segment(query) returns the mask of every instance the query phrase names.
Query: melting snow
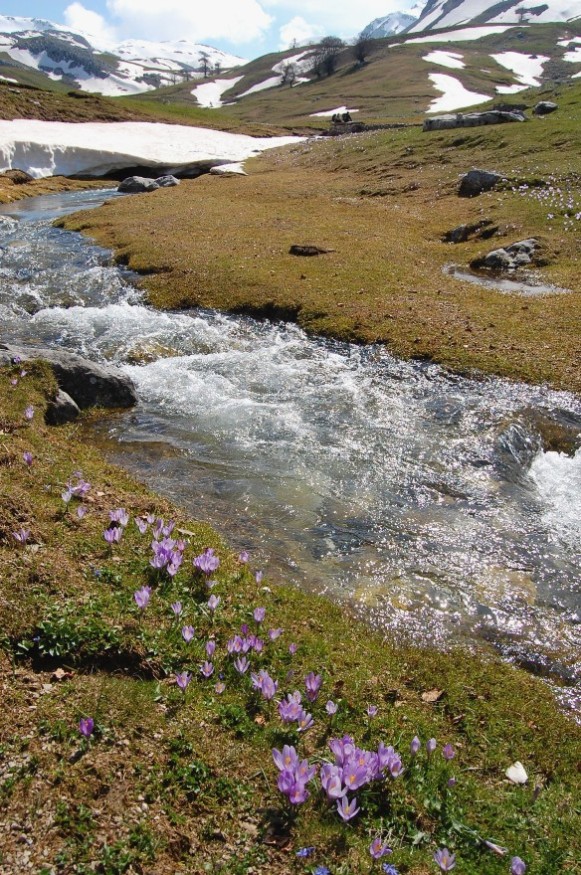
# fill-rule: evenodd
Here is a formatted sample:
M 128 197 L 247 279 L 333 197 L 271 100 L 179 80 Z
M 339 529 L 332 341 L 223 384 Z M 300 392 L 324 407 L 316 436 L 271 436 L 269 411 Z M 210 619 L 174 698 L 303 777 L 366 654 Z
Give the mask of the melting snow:
M 462 59 L 463 55 L 457 53 L 442 51 L 444 50 L 435 50 L 423 56 L 423 60 L 453 69 L 460 69 L 465 67 L 465 64 Z
M 240 81 L 244 77 L 240 76 L 239 77 L 228 79 L 219 79 L 201 84 L 194 88 L 191 92 L 198 102 L 200 106 L 208 108 L 218 108 L 222 106 L 222 94 L 231 88 Z
M 442 96 L 433 100 L 427 112 L 431 113 L 438 112 L 447 112 L 481 103 L 493 99 L 488 95 L 471 92 L 466 89 L 458 79 L 446 74 L 430 73 L 429 77 L 436 89 L 443 92 Z
M 189 172 L 200 164 L 238 162 L 267 149 L 300 141 L 297 137 L 254 138 L 249 136 L 187 126 L 129 122 L 115 123 L 79 123 L 47 122 L 32 120 L 0 121 L 0 171 L 11 168 L 23 169 L 36 178 L 57 175 L 85 174 L 92 176 L 103 176 L 112 171 L 130 167 L 141 166 L 172 173 Z
M 356 113 L 360 111 L 357 109 L 350 109 L 345 106 L 341 106 L 334 109 L 319 112 L 310 114 L 311 117 L 331 117 L 336 114 L 351 113 Z
M 544 64 L 551 59 L 549 57 L 540 55 L 529 55 L 517 52 L 505 52 L 491 55 L 492 59 L 500 65 L 514 73 L 518 81 L 519 85 L 526 87 L 531 86 L 538 86 L 541 84 L 538 77 L 542 76 Z M 506 91 L 503 86 L 499 86 L 496 90 L 500 93 L 514 93 L 511 91 Z M 512 90 L 515 86 L 510 86 Z
M 410 39 L 402 43 L 393 44 L 394 47 L 399 45 L 411 43 L 449 42 L 466 41 L 474 41 L 491 34 L 502 33 L 509 29 L 511 26 L 494 26 L 473 27 L 461 29 L 454 31 L 436 32 L 427 36 Z
M 563 57 L 563 60 L 574 63 L 581 63 L 581 46 L 575 48 L 572 50 L 565 53 Z

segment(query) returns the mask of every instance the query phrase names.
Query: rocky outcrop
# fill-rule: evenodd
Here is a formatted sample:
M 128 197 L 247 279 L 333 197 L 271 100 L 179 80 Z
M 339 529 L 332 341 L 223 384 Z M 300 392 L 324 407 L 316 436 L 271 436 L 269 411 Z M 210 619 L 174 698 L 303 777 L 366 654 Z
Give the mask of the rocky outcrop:
M 541 101 L 535 106 L 533 110 L 533 114 L 537 116 L 542 116 L 547 115 L 557 110 L 559 106 L 555 103 L 550 101 Z
M 513 272 L 520 268 L 525 267 L 531 264 L 540 245 L 536 239 L 530 238 L 492 251 L 481 257 L 476 258 L 470 263 L 470 267 L 475 270 L 484 270 L 494 272 Z
M 482 239 L 488 239 L 499 232 L 499 227 L 493 223 L 491 219 L 484 219 L 472 224 L 464 224 L 459 226 L 444 233 L 442 237 L 442 241 L 456 244 L 465 242 L 471 239 L 477 238 Z
M 440 115 L 432 117 L 424 120 L 423 127 L 424 131 L 440 130 L 515 122 L 522 122 L 526 120 L 522 112 L 514 111 L 509 112 L 497 110 L 490 110 L 482 112 L 461 114 L 462 113 Z
M 118 192 L 125 193 L 144 193 L 154 191 L 160 188 L 172 187 L 180 184 L 180 180 L 172 175 L 166 175 L 153 179 L 140 176 L 131 176 L 124 179 L 117 188 Z
M 8 364 L 18 356 L 22 360 L 39 359 L 46 362 L 51 366 L 60 389 L 70 397 L 82 409 L 94 406 L 109 408 L 124 408 L 133 406 L 137 401 L 137 396 L 133 382 L 116 367 L 98 364 L 71 353 L 46 348 L 20 347 L 0 343 L 0 364 Z
M 501 175 L 495 172 L 478 169 L 473 169 L 464 175 L 461 180 L 458 193 L 460 197 L 475 197 L 482 193 L 493 189 L 503 178 Z

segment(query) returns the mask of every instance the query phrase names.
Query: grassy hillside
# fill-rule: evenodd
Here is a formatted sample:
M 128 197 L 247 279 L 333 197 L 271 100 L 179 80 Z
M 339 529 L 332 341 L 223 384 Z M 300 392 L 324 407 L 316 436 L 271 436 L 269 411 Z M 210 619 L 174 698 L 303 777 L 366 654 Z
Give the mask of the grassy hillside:
M 247 163 L 249 177 L 224 179 L 207 176 L 173 190 L 121 201 L 102 210 L 64 219 L 63 225 L 92 234 L 143 275 L 150 299 L 156 306 L 176 308 L 199 305 L 293 319 L 309 331 L 361 342 L 383 341 L 398 355 L 428 358 L 465 372 L 471 368 L 580 391 L 581 288 L 578 267 L 581 208 L 581 83 L 540 94 L 559 102 L 558 112 L 520 124 L 430 133 L 412 128 L 308 142 L 285 151 L 278 150 Z M 479 286 L 443 272 L 450 263 L 464 267 L 487 251 L 533 236 L 541 243 L 541 261 L 534 270 L 537 279 L 570 290 L 570 294 L 522 297 Z M 457 196 L 459 177 L 474 166 L 505 173 L 507 180 L 499 189 L 469 200 Z M 461 224 L 474 224 L 486 220 L 494 234 L 488 241 L 474 234 L 466 243 L 443 243 L 444 234 Z M 312 259 L 288 254 L 292 244 L 312 244 L 331 251 Z
M 506 875 L 513 854 L 525 859 L 530 875 L 573 875 L 579 858 L 578 761 L 580 728 L 558 710 L 550 692 L 540 681 L 484 655 L 411 650 L 373 634 L 325 600 L 261 579 L 251 557 L 235 557 L 201 519 L 194 521 L 98 458 L 80 426 L 46 427 L 42 414 L 56 386 L 44 367 L 16 364 L 0 371 L 0 563 L 2 570 L 0 662 L 0 815 L 2 871 L 118 875 L 125 873 L 247 875 L 331 872 L 335 875 L 379 873 L 386 859 L 403 875 L 429 875 L 435 850 L 446 846 L 457 855 L 457 870 L 465 875 Z M 350 793 L 362 810 L 346 823 L 321 791 L 319 778 L 308 781 L 308 799 L 292 804 L 279 791 L 271 749 L 293 744 L 316 767 L 331 759 L 328 742 L 348 734 L 368 752 L 392 744 L 401 753 L 390 775 Z M 251 673 L 263 670 L 277 682 L 277 699 L 298 690 L 315 724 L 301 733 L 296 723 L 283 723 L 276 702 L 252 688 Z M 176 525 L 171 538 L 183 540 L 183 563 L 173 576 L 151 567 L 153 530 L 159 517 Z M 228 653 L 227 642 L 238 634 L 250 643 L 248 672 Z M 192 562 L 211 546 L 220 564 L 211 575 L 196 569 Z M 505 770 L 518 759 L 529 777 L 523 786 L 507 781 Z M 392 849 L 390 856 L 374 862 L 368 849 L 375 838 Z M 305 678 L 311 673 L 311 701 L 306 697 Z M 420 747 L 415 757 L 409 747 L 416 735 Z M 326 709 L 329 699 L 338 706 L 334 716 Z M 437 747 L 430 756 L 425 746 L 430 738 Z M 183 630 L 192 625 L 193 639 L 186 641 Z M 103 532 L 120 536 L 109 545 Z

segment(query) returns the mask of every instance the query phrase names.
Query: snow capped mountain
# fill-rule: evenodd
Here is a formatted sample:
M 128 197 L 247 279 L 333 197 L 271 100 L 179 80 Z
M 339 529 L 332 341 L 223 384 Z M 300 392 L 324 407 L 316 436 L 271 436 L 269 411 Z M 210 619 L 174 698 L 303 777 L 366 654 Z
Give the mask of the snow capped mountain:
M 383 17 L 376 18 L 364 28 L 360 35 L 361 38 L 375 39 L 393 36 L 404 31 L 417 21 L 417 17 L 403 12 L 395 12 Z
M 523 24 L 557 22 L 566 22 L 581 20 L 581 6 L 579 0 L 547 0 L 537 3 L 526 3 L 520 0 L 459 0 L 429 0 L 420 18 L 408 31 L 417 32 L 429 30 L 438 30 L 470 24 Z
M 54 80 L 61 80 L 84 91 L 114 96 L 138 93 L 224 70 L 247 62 L 243 59 L 211 47 L 183 40 L 168 42 L 157 42 L 141 40 L 127 40 L 103 53 L 92 43 L 90 35 L 74 34 L 64 27 L 43 19 L 32 19 L 0 15 L 0 59 L 3 53 L 19 64 L 36 69 Z

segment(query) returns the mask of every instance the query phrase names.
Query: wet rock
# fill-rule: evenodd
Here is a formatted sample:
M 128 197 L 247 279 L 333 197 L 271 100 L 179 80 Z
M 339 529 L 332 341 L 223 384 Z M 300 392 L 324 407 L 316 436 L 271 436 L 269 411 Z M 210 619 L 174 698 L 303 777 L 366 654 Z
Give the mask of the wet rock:
M 142 193 L 156 190 L 160 187 L 156 180 L 138 176 L 132 176 L 124 179 L 117 188 L 118 192 L 125 193 Z
M 71 353 L 46 348 L 20 347 L 0 343 L 0 364 L 9 364 L 15 356 L 20 356 L 22 360 L 40 359 L 49 363 L 55 375 L 59 388 L 71 396 L 81 409 L 93 406 L 112 408 L 133 406 L 137 401 L 137 396 L 133 382 L 116 367 L 98 364 Z
M 330 249 L 326 249 L 313 245 L 306 245 L 292 244 L 289 250 L 289 254 L 297 256 L 310 257 L 335 251 Z
M 533 409 L 524 413 L 532 427 L 540 436 L 543 450 L 562 453 L 572 457 L 581 446 L 581 416 L 570 411 L 559 409 Z
M 533 114 L 537 116 L 543 116 L 552 113 L 558 109 L 558 105 L 551 101 L 541 101 L 533 108 Z
M 498 233 L 499 227 L 492 222 L 492 220 L 484 219 L 476 223 L 461 225 L 449 231 L 445 232 L 442 238 L 443 242 L 450 242 L 456 244 L 468 241 L 470 239 L 475 238 L 488 239 Z
M 80 408 L 70 395 L 60 389 L 55 398 L 50 401 L 47 407 L 45 418 L 45 422 L 49 425 L 57 426 L 76 420 L 80 414 Z
M 536 251 L 541 248 L 537 240 L 532 238 L 516 242 L 504 248 L 499 248 L 473 260 L 469 266 L 475 270 L 486 270 L 496 272 L 513 272 L 518 269 L 529 265 L 534 261 Z
M 478 169 L 473 169 L 464 175 L 461 180 L 458 193 L 459 197 L 475 197 L 482 193 L 493 189 L 503 178 L 499 173 Z
M 180 184 L 180 180 L 172 175 L 166 175 L 156 178 L 155 181 L 156 185 L 161 188 L 170 187 L 174 187 Z

